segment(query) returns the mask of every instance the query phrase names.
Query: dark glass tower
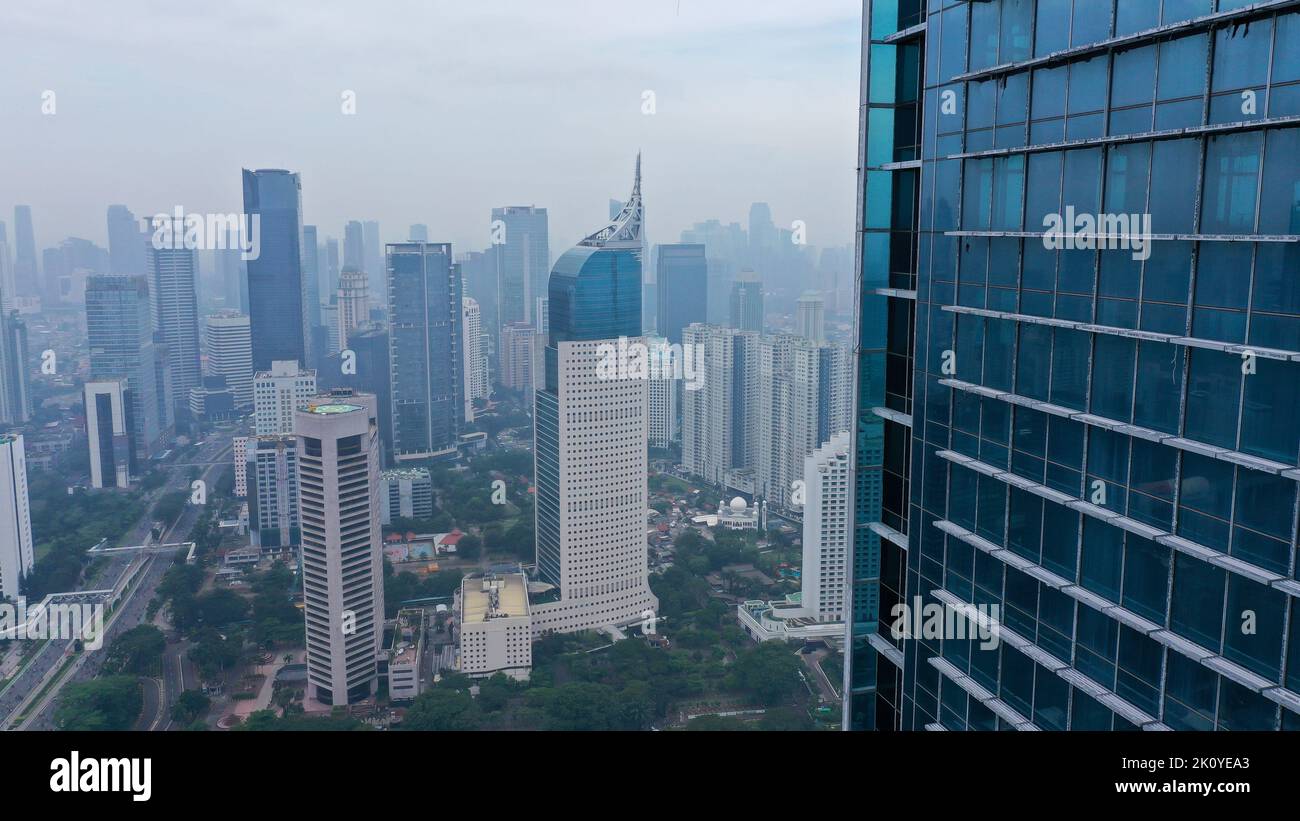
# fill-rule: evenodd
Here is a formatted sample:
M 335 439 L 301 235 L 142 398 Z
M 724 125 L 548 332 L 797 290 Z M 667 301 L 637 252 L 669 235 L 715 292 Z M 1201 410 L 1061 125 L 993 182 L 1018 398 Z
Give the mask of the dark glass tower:
M 259 218 L 260 250 L 258 257 L 246 261 L 253 360 L 254 370 L 269 370 L 273 361 L 297 361 L 305 366 L 308 325 L 302 259 L 301 185 L 298 174 L 278 169 L 249 170 L 243 169 L 243 198 L 245 215 Z
M 865 4 L 860 217 L 857 566 L 846 722 L 853 727 L 889 729 L 1300 729 L 1300 589 L 1295 552 L 1300 429 L 1292 417 L 1300 399 L 1300 205 L 1300 13 L 1293 3 L 1231 0 L 997 0 L 989 2 L 870 0 Z M 947 634 L 891 635 L 892 609 L 903 602 L 967 614 L 984 607 L 983 624 L 998 627 L 995 647 Z M 881 476 L 879 502 L 867 489 Z
M 532 206 L 511 206 L 492 209 L 493 233 L 492 255 L 496 279 L 497 304 L 500 327 L 515 323 L 529 323 L 537 327 L 540 321 L 534 315 L 536 298 L 547 294 L 547 274 L 549 262 L 548 213 L 546 209 Z
M 15 247 L 14 278 L 18 295 L 27 296 L 39 295 L 42 290 L 39 280 L 31 210 L 28 205 L 16 205 L 14 209 L 14 237 Z
M 141 464 L 161 449 L 166 431 L 167 381 L 159 366 L 165 357 L 162 347 L 153 343 L 153 322 L 148 281 L 145 276 L 119 276 L 95 275 L 88 278 L 86 290 L 86 321 L 90 366 L 89 378 L 93 381 L 125 379 L 129 388 L 136 460 Z
M 459 267 L 453 264 L 451 244 L 410 242 L 387 245 L 387 292 L 388 298 L 393 447 L 398 461 L 419 460 L 454 454 L 464 422 L 463 386 L 461 345 L 462 289 Z
M 656 333 L 670 342 L 678 344 L 682 343 L 682 330 L 693 323 L 705 323 L 707 318 L 708 284 L 705 244 L 665 244 L 658 246 L 656 277 Z

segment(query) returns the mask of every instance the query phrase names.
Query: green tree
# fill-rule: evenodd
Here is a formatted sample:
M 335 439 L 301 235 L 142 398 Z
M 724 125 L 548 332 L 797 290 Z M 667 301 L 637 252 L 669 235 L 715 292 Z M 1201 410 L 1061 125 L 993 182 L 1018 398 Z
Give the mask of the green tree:
M 752 695 L 764 705 L 774 705 L 785 701 L 803 686 L 799 677 L 800 661 L 783 642 L 764 642 L 741 653 L 733 666 L 730 685 L 735 689 Z
M 246 720 L 234 729 L 242 731 L 327 731 L 370 730 L 369 726 L 357 719 L 344 715 L 337 715 L 310 717 L 300 714 L 277 717 L 273 710 L 260 710 L 250 714 Z
M 138 675 L 151 675 L 158 671 L 166 644 L 165 638 L 161 630 L 152 625 L 140 625 L 119 635 L 110 645 L 104 665 L 105 671 L 109 673 L 128 673 Z
M 233 590 L 219 589 L 198 596 L 195 600 L 199 622 L 205 626 L 220 627 L 245 619 L 250 607 L 249 602 Z
M 143 708 L 143 699 L 140 686 L 135 677 L 126 675 L 114 675 L 85 682 L 69 684 L 65 687 L 54 716 L 54 722 L 57 729 L 70 731 L 123 730 L 131 729 Z
M 766 731 L 804 731 L 813 729 L 814 725 L 813 721 L 805 711 L 786 707 L 768 710 L 759 723 L 759 729 Z
M 478 729 L 482 722 L 478 708 L 467 691 L 434 687 L 420 694 L 408 709 L 400 726 L 405 730 L 428 731 L 457 731 Z
M 171 715 L 173 720 L 179 724 L 190 724 L 207 714 L 211 704 L 210 698 L 198 690 L 190 690 L 182 691 L 173 707 Z

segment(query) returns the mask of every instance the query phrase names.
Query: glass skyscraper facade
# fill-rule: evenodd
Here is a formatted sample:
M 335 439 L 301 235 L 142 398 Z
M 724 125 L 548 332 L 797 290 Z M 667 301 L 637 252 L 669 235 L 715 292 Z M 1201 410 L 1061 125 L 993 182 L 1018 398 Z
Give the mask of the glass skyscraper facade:
M 846 726 L 866 729 L 1300 729 L 1300 612 L 1296 541 L 1300 374 L 1300 3 L 1229 0 L 868 0 L 864 4 L 856 462 L 858 486 L 853 638 L 847 668 Z M 998 631 L 995 646 L 945 630 L 894 637 L 891 614 L 901 605 L 939 607 Z
M 681 344 L 683 329 L 694 323 L 705 323 L 707 319 L 708 284 L 705 245 L 701 243 L 659 244 L 657 258 L 656 285 L 657 292 L 656 305 L 657 309 L 656 332 L 671 343 Z
M 305 367 L 307 334 L 309 330 L 306 293 L 302 263 L 301 183 L 298 174 L 278 169 L 249 170 L 243 169 L 243 194 L 244 210 L 249 219 L 258 217 L 260 246 L 258 256 L 246 261 L 253 362 L 254 370 L 269 370 L 273 361 L 296 361 Z
M 390 358 L 393 448 L 398 461 L 419 460 L 456 454 L 457 441 L 464 424 L 462 360 L 462 286 L 459 266 L 454 264 L 450 243 L 407 242 L 387 245 L 387 301 L 390 324 L 389 342 Z
M 547 296 L 547 278 L 550 259 L 547 209 L 533 206 L 506 206 L 492 209 L 492 242 L 491 251 L 495 289 L 495 299 L 501 327 L 514 323 L 528 323 L 540 328 L 540 318 L 534 315 L 537 298 Z
M 561 582 L 560 500 L 559 495 L 560 447 L 559 346 L 561 342 L 616 340 L 620 337 L 635 339 L 641 336 L 641 249 L 581 246 L 566 251 L 557 261 L 549 279 L 549 335 L 544 354 L 546 383 L 535 392 L 536 423 L 537 525 L 537 558 L 539 576 L 558 587 Z
M 154 343 L 153 324 L 148 281 L 145 276 L 95 275 L 87 278 L 86 297 L 86 333 L 89 352 L 89 376 L 92 381 L 125 379 L 129 388 L 136 461 L 140 464 L 162 449 L 167 426 L 165 410 L 169 404 L 165 368 L 161 367 L 165 354 L 162 346 Z

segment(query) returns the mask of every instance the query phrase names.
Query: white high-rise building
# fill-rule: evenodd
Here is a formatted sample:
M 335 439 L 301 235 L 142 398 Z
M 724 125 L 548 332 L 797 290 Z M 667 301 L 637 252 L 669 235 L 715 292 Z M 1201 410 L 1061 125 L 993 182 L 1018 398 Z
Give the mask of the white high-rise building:
M 296 361 L 273 361 L 271 370 L 258 372 L 254 378 L 255 427 L 258 436 L 289 435 L 294 434 L 295 411 L 317 394 L 316 370 L 312 369 L 302 369 Z
M 463 371 L 465 382 L 464 392 L 466 421 L 474 421 L 473 400 L 487 398 L 487 366 L 482 343 L 483 337 L 481 311 L 478 302 L 472 298 L 466 297 L 462 299 L 463 309 L 463 321 L 462 325 L 464 361 Z
M 300 544 L 300 525 L 297 450 L 295 436 L 258 436 L 246 440 L 243 465 L 237 463 L 237 473 L 245 472 L 249 515 L 249 529 L 252 545 L 273 551 Z
M 233 437 L 234 477 L 234 495 L 238 498 L 244 498 L 247 494 L 247 475 L 246 466 L 248 445 L 250 437 Z
M 34 552 L 31 525 L 23 437 L 18 434 L 2 434 L 0 438 L 0 599 L 16 599 L 20 592 L 20 582 L 34 567 Z
M 803 509 L 802 547 L 803 555 L 801 583 L 803 609 L 819 621 L 842 621 L 845 617 L 846 593 L 852 529 L 849 524 L 852 508 L 853 484 L 849 466 L 849 434 L 844 430 L 805 458 L 803 475 L 805 498 Z
M 352 330 L 369 321 L 369 297 L 368 274 L 349 268 L 344 268 L 339 277 L 337 307 L 337 350 L 348 349 L 347 339 Z
M 295 412 L 298 448 L 300 511 L 309 697 L 325 705 L 342 705 L 372 696 L 376 688 L 383 621 L 383 564 L 378 498 L 380 447 L 377 420 L 377 401 L 373 395 L 335 393 L 314 398 Z
M 825 299 L 818 292 L 808 291 L 799 297 L 796 304 L 796 335 L 818 344 L 826 341 L 824 324 L 825 306 Z
M 534 350 L 538 339 L 533 327 L 529 324 L 515 323 L 505 326 L 501 329 L 500 348 L 500 382 L 504 387 L 526 393 L 534 389 Z
M 86 382 L 83 389 L 92 488 L 112 487 L 125 488 L 130 486 L 134 456 L 134 430 L 128 421 L 129 415 L 130 391 L 126 379 Z
M 703 379 L 699 390 L 682 392 L 682 465 L 687 472 L 718 486 L 753 493 L 780 509 L 794 508 L 793 483 L 802 477 L 804 458 L 835 434 L 850 429 L 852 381 L 851 357 L 844 347 L 814 342 L 791 334 L 759 335 L 734 329 L 696 323 L 683 330 L 683 345 L 703 345 Z
M 682 463 L 687 471 L 713 484 L 724 486 L 731 484 L 733 472 L 751 468 L 754 456 L 753 451 L 761 441 L 755 435 L 755 406 L 752 400 L 754 356 L 758 339 L 756 334 L 730 328 L 694 323 L 683 329 L 683 350 L 703 351 L 702 361 L 694 366 L 703 368 L 703 377 L 697 390 L 678 390 L 682 405 Z
M 460 618 L 460 672 L 472 677 L 487 677 L 499 672 L 517 680 L 527 680 L 530 674 L 532 659 L 532 622 L 529 610 L 527 579 L 521 574 L 509 573 L 467 576 L 462 581 L 457 610 Z
M 428 518 L 433 515 L 434 507 L 432 482 L 429 470 L 425 468 L 403 468 L 383 471 L 380 476 L 380 497 L 381 524 L 390 525 L 395 518 L 420 519 Z
M 253 371 L 249 316 L 233 312 L 224 312 L 207 317 L 206 324 L 207 371 L 210 375 L 223 377 L 234 395 L 234 403 L 237 408 L 247 408 L 253 405 Z
M 197 256 L 194 250 L 183 248 L 156 248 L 151 244 L 146 247 L 155 335 L 156 341 L 166 342 L 172 392 L 177 402 L 188 401 L 190 390 L 201 385 L 200 350 L 197 301 Z M 183 227 L 178 223 L 173 230 L 182 231 Z
M 611 352 L 642 342 L 640 301 L 623 295 L 641 293 L 642 214 L 639 160 L 632 198 L 612 223 L 563 254 L 553 268 L 550 280 L 550 338 L 545 354 L 547 377 L 536 391 L 535 415 L 537 571 L 539 581 L 553 586 L 554 599 L 532 606 L 532 633 L 569 632 L 641 622 L 656 611 L 659 603 L 649 587 L 645 519 L 647 503 L 647 379 L 610 377 L 606 363 Z
M 678 428 L 679 408 L 679 400 L 683 393 L 679 388 L 678 380 L 661 371 L 657 373 L 651 373 L 648 385 L 648 438 L 650 446 L 667 449 L 672 442 L 680 441 L 680 432 Z M 667 351 L 668 341 L 661 337 L 647 337 L 647 345 L 650 351 L 658 350 Z M 667 361 L 667 355 L 662 355 L 661 361 Z M 686 391 L 686 393 L 694 393 L 698 391 Z

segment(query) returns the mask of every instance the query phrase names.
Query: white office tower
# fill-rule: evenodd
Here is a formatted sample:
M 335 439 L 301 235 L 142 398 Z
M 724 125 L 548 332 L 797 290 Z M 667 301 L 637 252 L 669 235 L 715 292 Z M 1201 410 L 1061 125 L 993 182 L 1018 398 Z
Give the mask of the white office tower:
M 824 324 L 825 304 L 824 298 L 817 292 L 809 291 L 802 294 L 798 299 L 796 305 L 796 335 L 817 343 L 826 341 Z
M 609 372 L 609 357 L 643 342 L 641 335 L 641 207 L 639 161 L 633 196 L 613 222 L 563 254 L 553 268 L 549 284 L 550 334 L 546 353 L 546 378 L 536 391 L 537 569 L 539 580 L 554 587 L 555 598 L 532 607 L 533 633 L 569 632 L 642 622 L 659 604 L 649 587 L 645 519 L 647 504 L 647 380 L 632 374 Z
M 151 306 L 153 313 L 155 340 L 167 344 L 168 369 L 171 374 L 171 396 L 187 400 L 192 388 L 201 386 L 200 347 L 197 300 L 198 265 L 196 251 L 186 248 L 155 248 L 152 243 L 146 246 Z M 183 226 L 178 222 L 173 230 L 182 232 Z
M 535 329 L 528 323 L 513 323 L 502 328 L 500 342 L 500 384 L 509 389 L 527 393 L 534 389 L 534 351 L 537 340 Z
M 300 540 L 300 523 L 297 454 L 296 439 L 291 436 L 259 436 L 246 440 L 243 468 L 246 478 L 245 486 L 248 490 L 249 531 L 252 545 L 271 551 L 298 545 Z
M 844 430 L 805 458 L 803 478 L 805 494 L 802 537 L 803 560 L 801 581 L 803 610 L 819 621 L 842 621 L 845 616 L 845 599 L 850 548 L 851 480 L 849 465 L 849 433 Z
M 347 350 L 349 334 L 360 325 L 368 323 L 370 307 L 369 302 L 368 277 L 366 273 L 349 268 L 344 268 L 339 277 L 337 307 L 337 350 Z
M 34 555 L 29 506 L 24 445 L 23 437 L 18 434 L 1 434 L 0 439 L 0 599 L 17 599 L 22 579 L 33 569 Z
M 672 373 L 662 370 L 650 373 L 648 384 L 648 439 L 651 447 L 666 449 L 671 443 L 680 439 L 677 421 L 680 415 L 678 409 L 682 393 Z M 652 357 L 659 355 L 659 362 L 668 362 L 669 342 L 661 337 L 647 337 L 647 345 Z
M 224 312 L 208 316 L 206 323 L 207 370 L 210 375 L 223 377 L 234 395 L 235 408 L 247 408 L 253 406 L 253 377 L 252 354 L 249 316 L 234 312 Z
M 427 468 L 403 468 L 383 471 L 380 476 L 380 485 L 381 523 L 389 526 L 397 518 L 422 519 L 432 517 L 434 508 L 431 475 Z
M 273 361 L 270 371 L 257 372 L 254 380 L 255 429 L 258 436 L 281 435 L 294 434 L 295 412 L 317 394 L 315 369 L 302 369 L 295 360 L 283 361 Z
M 234 477 L 234 495 L 238 498 L 244 498 L 247 494 L 247 473 L 246 466 L 248 445 L 250 437 L 233 437 Z
M 473 400 L 487 398 L 487 367 L 482 345 L 482 322 L 480 306 L 474 298 L 462 297 L 463 319 L 462 326 L 463 342 L 462 346 L 464 361 L 462 370 L 465 383 L 463 390 L 466 422 L 474 421 Z
M 690 390 L 684 384 L 678 391 L 682 404 L 682 465 L 688 472 L 716 485 L 725 486 L 734 484 L 736 473 L 752 467 L 755 449 L 762 442 L 754 436 L 756 422 L 753 371 L 758 338 L 756 334 L 725 327 L 694 323 L 683 329 L 683 354 L 688 350 L 702 352 L 702 362 L 693 363 L 695 368 L 703 368 L 698 389 Z
M 375 396 L 365 394 L 318 396 L 296 412 L 302 552 L 309 697 L 325 705 L 342 705 L 372 696 L 376 687 L 383 620 L 382 550 L 378 495 L 380 449 Z
M 88 381 L 83 388 L 92 486 L 96 488 L 113 487 L 126 488 L 130 485 L 134 455 L 133 429 L 128 420 L 130 396 L 127 380 Z

